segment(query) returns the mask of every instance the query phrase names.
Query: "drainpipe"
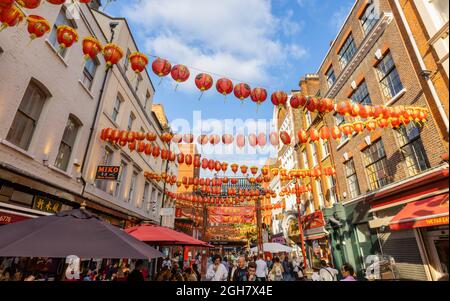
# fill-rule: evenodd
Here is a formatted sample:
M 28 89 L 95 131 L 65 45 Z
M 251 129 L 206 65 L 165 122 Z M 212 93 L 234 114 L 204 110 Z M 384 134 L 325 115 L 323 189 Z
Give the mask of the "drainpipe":
M 88 153 L 91 147 L 95 126 L 96 125 L 100 109 L 100 105 L 102 101 L 107 80 L 111 70 L 112 70 L 112 67 L 106 70 L 103 80 L 102 85 L 95 112 L 93 121 L 91 126 L 87 143 L 84 155 L 80 172 L 80 179 L 83 183 L 83 187 L 81 195 L 83 196 L 86 188 L 87 183 L 84 177 L 85 170 L 86 168 L 86 164 Z M 111 37 L 109 43 L 112 43 L 114 38 L 115 33 L 115 29 L 119 24 L 116 22 L 111 22 L 110 25 L 111 33 Z
M 401 6 L 398 0 L 394 0 L 395 4 L 404 26 L 408 35 L 408 37 L 412 45 L 415 54 L 418 60 L 423 75 L 427 69 L 417 45 L 414 38 Z M 436 90 L 429 76 L 425 75 L 424 78 L 425 78 L 432 95 L 435 103 L 446 128 L 446 134 L 449 135 L 449 120 L 447 116 L 444 108 L 440 100 Z

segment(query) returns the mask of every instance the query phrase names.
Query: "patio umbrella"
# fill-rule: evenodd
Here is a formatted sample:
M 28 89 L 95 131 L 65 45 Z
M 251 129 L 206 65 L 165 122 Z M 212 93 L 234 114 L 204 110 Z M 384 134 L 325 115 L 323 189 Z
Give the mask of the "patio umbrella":
M 170 228 L 153 225 L 148 225 L 145 224 L 137 226 L 131 228 L 125 229 L 126 232 L 141 241 L 148 243 L 148 244 L 164 246 L 171 245 L 189 246 L 204 247 L 214 247 L 207 243 L 196 239 L 186 234 L 170 229 Z
M 55 215 L 36 218 L 0 227 L 0 257 L 36 257 L 63 258 L 73 255 L 83 258 L 96 258 L 119 259 L 125 258 L 134 259 L 152 259 L 165 256 L 162 253 L 133 237 L 122 230 L 101 220 L 97 216 L 83 208 L 62 212 Z
M 263 247 L 264 252 L 273 253 L 286 252 L 288 253 L 293 251 L 294 250 L 290 247 L 277 243 L 265 243 L 264 242 Z M 258 247 L 255 247 L 251 249 L 251 252 L 255 253 L 258 252 Z

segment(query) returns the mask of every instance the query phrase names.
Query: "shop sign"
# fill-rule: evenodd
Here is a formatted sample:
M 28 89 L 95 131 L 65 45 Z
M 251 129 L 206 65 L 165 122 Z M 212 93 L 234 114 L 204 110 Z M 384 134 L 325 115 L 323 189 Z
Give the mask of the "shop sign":
M 284 236 L 280 235 L 281 236 L 272 237 L 271 240 L 272 243 L 277 243 L 281 244 L 286 245 L 286 238 L 285 240 Z
M 325 227 L 325 223 L 323 213 L 322 211 L 317 211 L 312 214 L 309 215 L 302 218 L 303 230 L 312 229 L 323 227 Z
M 3 225 L 10 224 L 30 219 L 30 217 L 28 217 L 12 214 L 0 211 L 0 225 Z
M 38 210 L 46 212 L 55 214 L 61 211 L 62 207 L 63 204 L 61 202 L 44 197 L 40 196 L 35 196 L 33 202 L 33 207 L 31 208 Z
M 120 166 L 98 166 L 96 174 L 96 180 L 112 180 L 117 181 L 119 176 L 120 170 Z

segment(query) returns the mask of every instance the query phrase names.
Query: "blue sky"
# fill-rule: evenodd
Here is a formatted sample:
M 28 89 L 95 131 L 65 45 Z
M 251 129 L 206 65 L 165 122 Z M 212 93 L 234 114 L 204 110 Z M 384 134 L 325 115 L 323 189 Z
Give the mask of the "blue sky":
M 272 119 L 273 106 L 270 102 L 270 94 L 276 90 L 290 91 L 298 88 L 298 83 L 301 76 L 307 73 L 314 73 L 318 68 L 351 7 L 355 0 L 228 0 L 224 1 L 198 0 L 119 0 L 109 5 L 106 12 L 114 16 L 122 16 L 127 17 L 141 51 L 165 58 L 175 63 L 180 63 L 200 69 L 248 83 L 253 87 L 260 86 L 268 89 L 269 98 L 256 112 L 256 105 L 248 98 L 243 106 L 234 96 L 228 97 L 225 105 L 223 96 L 218 94 L 214 88 L 204 94 L 200 101 L 198 99 L 200 94 L 193 84 L 195 76 L 199 71 L 192 69 L 188 83 L 182 84 L 175 91 L 173 82 L 170 76 L 159 85 L 159 79 L 151 73 L 153 82 L 156 87 L 155 103 L 163 103 L 170 121 L 182 118 L 192 122 L 194 111 L 201 111 L 202 119 Z M 213 76 L 215 80 L 221 76 Z

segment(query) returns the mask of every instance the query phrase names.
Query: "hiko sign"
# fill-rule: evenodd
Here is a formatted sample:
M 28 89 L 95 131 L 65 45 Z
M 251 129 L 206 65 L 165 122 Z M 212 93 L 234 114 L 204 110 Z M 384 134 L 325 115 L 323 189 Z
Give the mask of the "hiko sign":
M 118 180 L 119 175 L 120 171 L 120 167 L 118 166 L 98 166 L 96 176 L 96 180 L 114 180 L 114 181 Z

